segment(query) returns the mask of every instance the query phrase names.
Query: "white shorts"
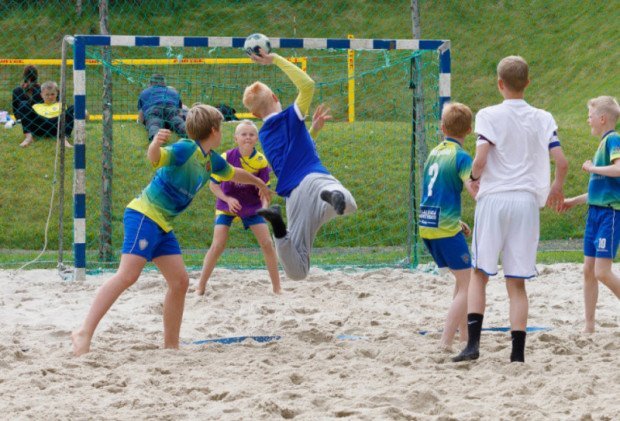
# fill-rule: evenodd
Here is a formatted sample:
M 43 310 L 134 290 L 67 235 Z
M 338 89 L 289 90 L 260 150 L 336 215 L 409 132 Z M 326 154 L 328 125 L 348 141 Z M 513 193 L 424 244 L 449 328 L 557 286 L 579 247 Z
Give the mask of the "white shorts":
M 537 275 L 536 264 L 536 256 L 539 237 L 540 216 L 538 203 L 535 195 L 529 192 L 517 192 L 492 193 L 480 199 L 476 204 L 472 246 L 472 266 L 490 275 L 495 275 L 498 271 L 498 260 L 501 252 L 504 276 L 514 278 L 531 278 Z

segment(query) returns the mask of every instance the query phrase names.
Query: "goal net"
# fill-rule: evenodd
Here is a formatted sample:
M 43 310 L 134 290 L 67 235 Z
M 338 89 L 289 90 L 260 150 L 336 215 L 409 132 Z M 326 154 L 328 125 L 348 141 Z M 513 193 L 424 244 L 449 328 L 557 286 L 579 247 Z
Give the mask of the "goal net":
M 311 257 L 312 265 L 326 268 L 349 267 L 416 266 L 422 249 L 417 235 L 418 175 L 428 150 L 440 140 L 439 120 L 441 105 L 449 99 L 450 63 L 449 41 L 339 39 L 272 39 L 274 51 L 304 69 L 317 83 L 310 114 L 319 103 L 331 107 L 333 118 L 315 139 L 322 162 L 355 196 L 359 209 L 356 214 L 331 221 L 319 230 Z M 75 107 L 74 250 L 76 276 L 83 276 L 86 269 L 116 266 L 123 240 L 122 216 L 125 205 L 146 186 L 154 173 L 145 156 L 149 137 L 144 126 L 136 121 L 138 96 L 154 74 L 164 75 L 166 85 L 176 88 L 186 106 L 198 102 L 235 109 L 237 118 L 250 118 L 242 104 L 243 89 L 258 79 L 271 87 L 285 107 L 293 102 L 297 94 L 296 88 L 278 68 L 252 64 L 242 50 L 244 38 L 99 36 L 75 36 L 72 82 L 67 83 L 67 98 Z M 185 212 L 174 221 L 174 228 L 189 267 L 199 267 L 212 238 L 215 200 L 209 189 L 204 189 Z M 264 267 L 262 255 L 254 237 L 239 224 L 234 224 L 220 266 L 235 268 Z M 225 124 L 219 154 L 234 147 L 233 133 L 235 121 Z M 111 96 L 102 95 L 104 68 L 111 76 Z M 112 124 L 104 125 L 101 118 L 107 101 L 112 112 Z M 102 153 L 102 145 L 112 137 L 113 155 Z M 102 205 L 111 190 L 113 195 L 109 208 Z M 275 198 L 274 202 L 285 206 L 282 198 Z M 85 122 L 87 109 L 89 122 Z

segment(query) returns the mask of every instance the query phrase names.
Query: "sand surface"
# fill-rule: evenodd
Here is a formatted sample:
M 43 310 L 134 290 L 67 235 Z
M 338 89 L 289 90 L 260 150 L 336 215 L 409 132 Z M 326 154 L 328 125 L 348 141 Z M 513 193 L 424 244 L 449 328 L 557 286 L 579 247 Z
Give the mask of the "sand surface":
M 217 268 L 204 297 L 194 295 L 198 274 L 192 272 L 181 335 L 184 344 L 179 351 L 162 350 L 162 303 L 166 285 L 159 272 L 146 272 L 115 304 L 100 325 L 92 344 L 92 352 L 76 359 L 70 355 L 69 333 L 82 322 L 98 286 L 111 275 L 88 276 L 86 283 L 61 280 L 55 271 L 0 271 L 0 411 L 3 419 L 120 419 L 298 419 L 307 420 L 344 418 L 369 420 L 388 419 L 588 419 L 607 420 L 620 419 L 620 302 L 603 286 L 600 290 L 596 334 L 581 334 L 583 308 L 580 264 L 540 266 L 541 276 L 528 284 L 530 303 L 529 326 L 548 327 L 552 330 L 527 334 L 526 364 L 509 364 L 510 344 L 509 333 L 483 332 L 480 361 L 456 364 L 449 361 L 452 355 L 438 350 L 439 333 L 451 299 L 453 281 L 451 277 L 391 268 L 366 272 L 313 270 L 306 281 L 283 280 L 284 295 L 273 296 L 266 271 L 234 271 Z M 508 327 L 508 303 L 502 278 L 492 278 L 488 291 L 485 327 Z M 191 344 L 202 339 L 248 336 L 278 335 L 281 339 L 266 343 L 249 340 L 235 344 Z

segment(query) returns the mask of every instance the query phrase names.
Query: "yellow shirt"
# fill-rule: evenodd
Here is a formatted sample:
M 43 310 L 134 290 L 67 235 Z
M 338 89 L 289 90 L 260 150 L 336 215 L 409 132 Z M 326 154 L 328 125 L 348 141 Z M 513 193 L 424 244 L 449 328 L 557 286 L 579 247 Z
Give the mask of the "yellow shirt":
M 41 116 L 47 118 L 54 118 L 60 116 L 61 110 L 60 103 L 56 103 L 50 104 L 41 103 L 33 105 L 34 111 Z

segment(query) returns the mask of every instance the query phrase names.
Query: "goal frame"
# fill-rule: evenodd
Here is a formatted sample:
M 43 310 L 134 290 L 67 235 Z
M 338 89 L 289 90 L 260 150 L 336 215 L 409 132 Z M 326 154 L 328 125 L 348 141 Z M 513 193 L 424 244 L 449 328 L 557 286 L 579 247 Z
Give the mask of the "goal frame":
M 86 119 L 86 48 L 90 46 L 109 47 L 206 47 L 238 48 L 242 49 L 246 37 L 175 36 L 96 35 L 76 35 L 72 37 L 65 37 L 65 42 L 73 43 L 73 50 L 74 128 L 74 165 L 73 188 L 73 230 L 74 280 L 86 280 L 86 157 Z M 273 48 L 308 49 L 388 50 L 435 51 L 439 53 L 439 110 L 443 109 L 443 105 L 450 100 L 451 80 L 451 48 L 449 40 L 387 39 L 373 39 L 303 38 L 269 38 Z

